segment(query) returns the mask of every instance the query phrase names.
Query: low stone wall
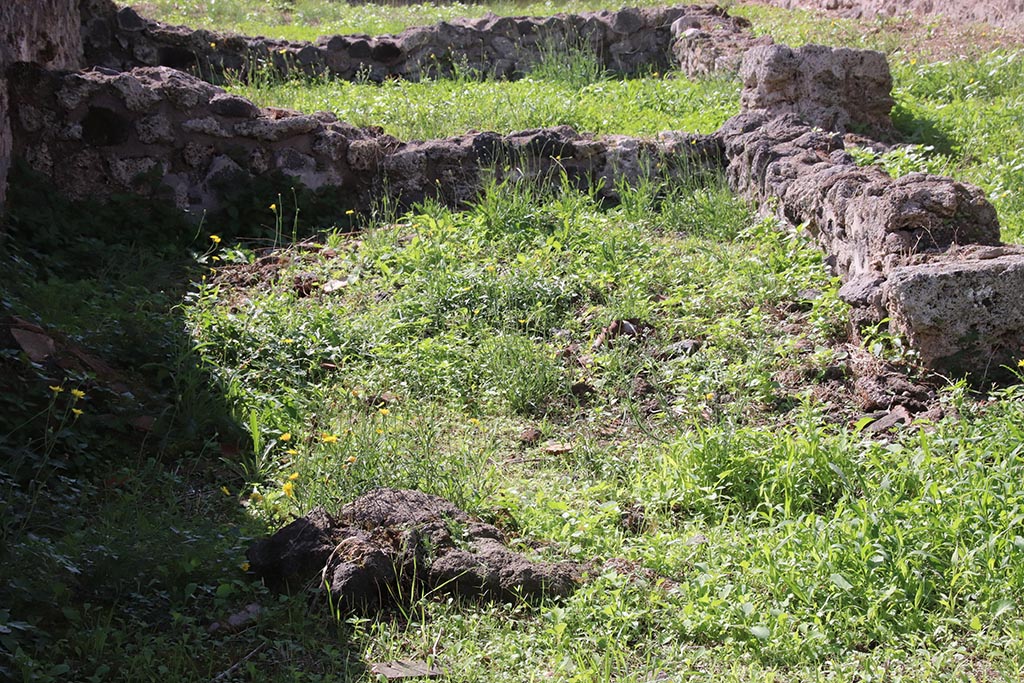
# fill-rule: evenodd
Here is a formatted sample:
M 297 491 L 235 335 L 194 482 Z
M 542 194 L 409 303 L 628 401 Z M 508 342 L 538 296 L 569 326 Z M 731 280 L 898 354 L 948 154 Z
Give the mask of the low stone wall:
M 842 120 L 888 128 L 888 107 L 880 92 L 889 75 L 885 61 L 870 53 L 810 47 L 816 68 L 794 69 L 800 52 L 776 46 L 749 51 L 742 66 L 745 111 L 727 122 L 718 133 L 724 144 L 730 184 L 736 191 L 794 225 L 803 225 L 815 236 L 844 284 L 839 294 L 854 306 L 854 323 L 874 323 L 888 318 L 891 330 L 904 336 L 926 366 L 956 374 L 971 373 L 977 378 L 998 376 L 1001 365 L 1014 365 L 1024 352 L 1024 249 L 1000 244 L 997 214 L 980 189 L 948 178 L 916 173 L 895 180 L 877 167 L 859 168 L 846 150 L 846 140 L 836 122 Z M 811 125 L 824 104 L 832 107 L 823 118 L 830 131 Z M 794 98 L 791 93 L 808 92 L 807 82 L 817 83 L 812 97 Z
M 0 214 L 3 210 L 6 188 L 6 178 L 10 163 L 12 142 L 9 118 L 10 107 L 5 73 L 9 65 L 18 61 L 30 61 L 54 68 L 77 68 L 81 65 L 82 49 L 79 26 L 81 22 L 77 0 L 35 0 L 25 2 L 17 1 L 0 3 Z
M 403 143 L 375 128 L 355 128 L 327 114 L 306 115 L 278 109 L 259 110 L 252 103 L 167 65 L 122 71 L 101 67 L 78 73 L 57 72 L 23 63 L 9 69 L 14 152 L 61 191 L 76 197 L 102 197 L 125 191 L 163 199 L 199 217 L 247 193 L 250 204 L 259 187 L 274 193 L 294 184 L 334 205 L 334 220 L 348 209 L 366 209 L 386 194 L 403 206 L 432 196 L 455 206 L 476 198 L 487 171 L 543 178 L 562 174 L 579 187 L 596 185 L 610 197 L 618 180 L 634 182 L 658 163 L 679 175 L 699 166 L 724 167 L 735 191 L 814 235 L 844 283 L 840 294 L 854 306 L 854 323 L 889 321 L 892 330 L 905 336 L 928 367 L 984 377 L 1024 355 L 1024 249 L 1000 244 L 996 213 L 979 188 L 922 173 L 894 179 L 878 168 L 859 168 L 845 148 L 852 141 L 876 143 L 848 132 L 891 135 L 891 76 L 880 53 L 806 46 L 797 50 L 753 40 L 742 21 L 705 7 L 621 11 L 538 19 L 491 18 L 410 30 L 396 37 L 333 38 L 314 45 L 232 37 L 157 25 L 103 0 L 83 0 L 86 52 L 119 67 L 147 61 L 175 62 L 174 48 L 198 50 L 174 66 L 195 67 L 211 76 L 224 68 L 247 68 L 254 53 L 285 68 L 328 70 L 345 78 L 367 68 L 373 78 L 422 76 L 424 51 L 445 43 L 450 67 L 458 54 L 471 67 L 493 62 L 501 75 L 514 75 L 539 53 L 543 36 L 583 36 L 612 69 L 628 72 L 667 58 L 664 48 L 674 36 L 675 58 L 691 73 L 734 68 L 741 49 L 742 111 L 713 136 L 664 134 L 656 141 L 613 136 L 598 139 L 561 128 L 508 135 L 478 133 L 442 140 Z
M 263 179 L 275 184 L 276 192 L 292 184 L 322 193 L 339 207 L 365 209 L 386 192 L 404 206 L 431 196 L 457 206 L 476 197 L 484 168 L 541 176 L 563 172 L 580 187 L 603 182 L 602 193 L 613 194 L 616 181 L 623 176 L 633 180 L 660 159 L 672 159 L 681 174 L 694 164 L 722 165 L 719 140 L 710 136 L 668 135 L 658 142 L 618 136 L 595 139 L 563 127 L 502 136 L 487 132 L 424 142 L 402 142 L 374 128 L 355 128 L 324 112 L 309 116 L 281 109 L 259 110 L 254 104 L 185 73 L 165 67 L 146 67 L 123 73 L 100 68 L 74 73 L 54 72 L 23 63 L 10 70 L 15 112 L 15 153 L 62 192 L 77 198 L 133 193 L 165 198 L 181 209 L 200 215 L 221 208 L 225 199 Z
M 847 132 L 854 129 L 871 134 L 875 137 L 891 135 L 893 129 L 890 114 L 894 101 L 891 95 L 892 79 L 885 55 L 877 51 L 840 48 L 835 49 L 816 45 L 808 45 L 795 49 L 780 45 L 766 45 L 753 48 L 745 53 L 739 71 L 742 84 L 741 107 L 744 111 L 768 113 L 774 116 L 793 112 L 807 123 L 825 130 Z
M 537 17 L 490 17 L 443 22 L 432 26 L 410 28 L 397 35 L 372 36 L 366 35 L 327 36 L 314 43 L 245 37 L 168 25 L 143 18 L 129 7 L 119 8 L 110 0 L 86 0 L 83 33 L 87 63 L 122 70 L 143 66 L 166 66 L 195 73 L 212 82 L 227 72 L 246 74 L 257 68 L 281 73 L 298 72 L 313 75 L 329 73 L 332 77 L 349 80 L 359 77 L 378 82 L 391 78 L 447 77 L 459 70 L 502 78 L 522 77 L 546 53 L 562 52 L 571 47 L 594 53 L 612 74 L 634 74 L 647 70 L 664 71 L 672 65 L 673 23 L 684 16 L 694 25 L 711 27 L 734 21 L 715 5 L 632 9 Z
M 773 41 L 769 36 L 755 37 L 750 30 L 751 22 L 741 17 L 733 17 L 722 11 L 719 16 L 710 16 L 702 12 L 687 13 L 675 21 L 672 26 L 673 43 L 672 49 L 675 60 L 682 72 L 691 77 L 703 77 L 718 74 L 734 74 L 738 72 L 743 58 L 747 51 L 758 46 L 772 45 Z

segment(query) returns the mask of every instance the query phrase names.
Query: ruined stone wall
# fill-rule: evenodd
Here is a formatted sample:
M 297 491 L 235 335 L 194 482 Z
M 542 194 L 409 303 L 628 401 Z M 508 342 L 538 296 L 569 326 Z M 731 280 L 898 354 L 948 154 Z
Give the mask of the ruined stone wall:
M 721 164 L 720 145 L 712 136 L 670 135 L 659 141 L 643 141 L 617 135 L 598 140 L 561 128 L 513 134 L 479 133 L 443 140 L 404 143 L 373 128 L 355 128 L 324 112 L 309 116 L 282 109 L 260 110 L 252 103 L 187 74 L 165 67 L 145 67 L 122 73 L 100 67 L 77 73 L 55 72 L 24 63 L 11 70 L 11 88 L 15 109 L 15 153 L 62 192 L 77 198 L 101 198 L 122 192 L 162 198 L 198 216 L 221 207 L 225 199 L 263 179 L 280 192 L 293 185 L 328 194 L 339 207 L 367 208 L 385 191 L 405 206 L 431 196 L 455 205 L 474 199 L 480 187 L 482 170 L 489 166 L 540 176 L 564 172 L 580 187 L 603 180 L 604 191 L 612 194 L 618 177 L 634 178 L 657 157 L 677 158 L 679 168 L 697 163 Z
M 808 121 L 827 102 L 844 110 L 840 118 L 885 127 L 888 109 L 876 88 L 888 80 L 888 66 L 868 53 L 812 47 L 815 68 L 793 70 L 793 51 L 780 45 L 751 50 L 743 60 L 744 105 L 758 104 L 728 121 L 718 133 L 724 145 L 730 184 L 736 191 L 794 225 L 804 226 L 819 241 L 831 265 L 844 282 L 839 294 L 854 307 L 854 323 L 874 323 L 888 318 L 891 330 L 904 336 L 926 366 L 957 374 L 970 373 L 979 378 L 997 376 L 1001 366 L 1013 365 L 1024 353 L 1024 248 L 1000 244 L 997 214 L 980 189 L 948 178 L 916 173 L 894 179 L 877 167 L 859 167 L 845 149 L 850 138 L 839 132 L 833 110 L 824 119 L 832 124 L 824 130 Z M 789 94 L 806 88 L 809 81 L 816 84 L 817 94 L 795 109 Z M 848 95 L 861 90 L 860 99 Z
M 774 116 L 793 113 L 808 124 L 830 131 L 846 132 L 855 129 L 871 133 L 875 137 L 892 134 L 890 112 L 895 102 L 891 96 L 892 80 L 885 55 L 876 51 L 806 45 L 798 49 L 777 45 L 757 46 L 745 53 L 739 71 L 742 83 L 741 106 L 744 111 L 769 113 Z
M 618 180 L 635 181 L 658 161 L 680 175 L 698 165 L 724 168 L 735 191 L 794 225 L 804 225 L 816 237 L 844 284 L 839 294 L 854 306 L 854 323 L 889 321 L 929 367 L 984 376 L 1024 356 L 1024 248 L 1001 245 L 995 210 L 977 187 L 921 173 L 893 179 L 878 168 L 859 168 L 845 147 L 852 142 L 882 144 L 848 132 L 891 135 L 891 76 L 880 53 L 806 46 L 797 50 L 752 39 L 744 24 L 716 9 L 628 10 L 541 19 L 490 18 L 410 30 L 398 36 L 330 38 L 315 45 L 241 38 L 157 25 L 105 0 L 82 1 L 86 57 L 107 65 L 76 73 L 52 71 L 39 65 L 17 64 L 9 72 L 14 153 L 51 182 L 56 190 L 81 198 L 132 192 L 168 201 L 198 217 L 262 186 L 266 202 L 292 185 L 317 193 L 342 209 L 366 209 L 386 193 L 404 206 L 431 196 L 456 206 L 476 198 L 486 172 L 542 177 L 564 174 L 579 187 L 598 184 L 611 196 Z M 544 36 L 582 36 L 611 69 L 626 73 L 665 64 L 668 43 L 687 74 L 740 69 L 743 111 L 712 137 L 665 133 L 656 141 L 613 136 L 598 139 L 561 128 L 512 134 L 478 133 L 442 140 L 403 143 L 375 128 L 355 128 L 324 113 L 312 115 L 257 106 L 171 66 L 193 68 L 212 77 L 225 68 L 247 68 L 256 59 L 272 60 L 281 69 L 327 70 L 346 79 L 361 71 L 376 79 L 443 73 L 459 58 L 470 69 L 493 63 L 498 75 L 514 76 L 539 54 Z M 73 66 L 74 40 L 35 59 Z M 424 64 L 423 57 L 444 44 L 447 57 Z M 165 64 L 120 71 L 139 62 Z
M 594 53 L 612 73 L 632 74 L 645 70 L 665 71 L 671 64 L 672 23 L 684 16 L 700 16 L 712 22 L 724 16 L 724 11 L 711 6 L 630 9 L 538 17 L 498 17 L 493 15 L 478 19 L 460 19 L 425 27 L 410 28 L 397 35 L 355 35 L 323 37 L 314 43 L 245 37 L 158 23 L 141 17 L 129 7 L 119 8 L 109 0 L 86 0 L 83 31 L 87 63 L 123 70 L 141 66 L 166 66 L 195 73 L 214 82 L 225 72 L 247 73 L 254 69 L 271 69 L 279 73 L 298 72 L 314 75 L 327 73 L 336 78 L 350 80 L 360 77 L 376 82 L 391 78 L 447 77 L 460 70 L 503 78 L 519 78 L 547 52 L 562 52 L 573 47 Z
M 32 61 L 53 68 L 79 68 L 82 57 L 78 0 L 15 0 L 0 3 L 0 213 L 3 209 L 7 172 L 10 164 L 12 140 L 9 119 L 10 106 L 5 74 L 10 65 L 19 61 Z

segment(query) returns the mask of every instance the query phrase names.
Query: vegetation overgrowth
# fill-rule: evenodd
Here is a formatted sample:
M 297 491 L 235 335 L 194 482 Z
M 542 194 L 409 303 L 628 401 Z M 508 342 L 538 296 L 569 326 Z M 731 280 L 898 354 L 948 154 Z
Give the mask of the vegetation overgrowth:
M 596 0 L 501 0 L 497 2 L 394 3 L 390 2 L 352 4 L 327 0 L 235 0 L 208 2 L 204 0 L 145 0 L 129 4 L 145 14 L 168 22 L 207 27 L 249 35 L 262 35 L 281 39 L 315 41 L 319 36 L 343 34 L 396 34 L 409 27 L 425 25 L 461 18 L 479 18 L 491 13 L 501 16 L 546 16 L 561 12 L 568 13 L 609 9 L 608 5 Z M 654 0 L 639 0 L 629 6 L 656 6 L 665 4 Z
M 186 226 L 179 217 L 125 198 L 102 208 L 57 200 L 26 174 L 16 177 L 5 222 L 2 314 L 19 332 L 0 348 L 0 677 L 15 680 L 374 680 L 370 662 L 417 658 L 441 667 L 451 681 L 850 680 L 1017 680 L 1024 667 L 1024 483 L 1024 384 L 980 392 L 940 378 L 936 419 L 880 433 L 869 431 L 850 389 L 850 359 L 913 363 L 899 341 L 879 332 L 861 349 L 846 341 L 846 308 L 811 241 L 755 216 L 714 175 L 671 184 L 655 179 L 620 191 L 613 207 L 553 176 L 546 185 L 493 180 L 463 212 L 428 202 L 402 214 L 384 202 L 369 214 L 339 217 L 343 230 L 290 224 L 289 189 L 268 198 L 262 239 L 221 240 L 222 225 Z M 333 509 L 370 487 L 407 486 L 444 496 L 506 530 L 516 549 L 541 558 L 592 561 L 591 576 L 571 598 L 534 604 L 421 595 L 375 614 L 346 613 L 305 595 L 274 595 L 246 574 L 246 543 L 317 504 Z M 439 135 L 521 124 L 471 99 L 509 101 L 541 110 L 570 99 L 565 122 L 593 131 L 652 133 L 661 127 L 713 129 L 728 115 L 736 84 L 655 77 L 624 81 L 550 64 L 522 85 L 473 78 L 417 84 L 262 83 L 255 94 L 300 107 L 375 110 L 373 122 Z M 1019 236 L 1021 163 L 1014 106 L 1024 95 L 1017 56 L 1003 51 L 972 60 L 928 61 L 904 48 L 895 57 L 899 128 L 920 145 L 877 159 L 894 173 L 933 168 L 978 181 L 994 195 L 1003 221 Z M 860 44 L 849 25 L 778 10 L 745 7 L 780 35 Z M 384 13 L 380 8 L 297 0 L 292 10 Z M 30 352 L 42 339 L 51 340 L 58 360 L 33 361 Z M 267 4 L 232 0 L 215 11 L 249 12 Z M 256 604 L 259 617 L 232 628 L 227 619 Z M 456 120 L 437 115 L 450 101 L 469 113 Z M 624 319 L 639 333 L 615 336 L 607 330 Z M 519 439 L 527 427 L 541 433 L 536 444 Z M 618 110 L 646 112 L 640 124 Z

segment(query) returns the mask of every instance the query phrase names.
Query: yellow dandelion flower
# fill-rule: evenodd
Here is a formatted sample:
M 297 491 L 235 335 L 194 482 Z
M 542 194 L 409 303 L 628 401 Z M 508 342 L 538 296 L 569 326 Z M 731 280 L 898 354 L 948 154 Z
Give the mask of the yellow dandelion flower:
M 289 475 L 288 480 L 293 481 L 297 480 L 300 476 L 299 472 L 294 472 Z
M 279 54 L 283 55 L 287 54 L 287 49 L 283 48 L 278 51 Z
M 276 203 L 271 203 L 273 204 L 269 205 L 269 209 L 273 212 L 276 212 L 277 208 Z
M 210 42 L 209 44 L 211 48 L 216 48 L 216 43 L 214 42 Z
M 73 389 L 70 393 L 77 399 L 82 399 L 86 396 L 85 392 L 78 389 Z
M 294 343 L 294 339 L 290 338 L 284 338 L 280 341 L 285 344 L 292 344 Z
M 279 440 L 283 442 L 287 442 L 291 440 L 292 436 L 290 432 L 286 432 L 282 434 L 281 434 L 279 438 Z
M 286 454 L 289 455 L 297 455 L 298 453 L 297 449 L 292 448 L 286 450 Z
M 356 212 L 352 209 L 350 209 L 345 212 L 346 215 L 352 215 Z
M 356 462 L 357 460 L 356 456 L 349 456 L 346 461 L 346 463 L 351 464 Z
M 1024 358 L 1022 358 L 1022 359 L 1017 362 L 1018 367 L 1024 367 Z
M 77 409 L 72 409 L 71 411 L 74 415 L 76 418 L 82 415 L 84 411 L 76 408 Z
M 334 434 L 324 433 L 320 436 L 323 443 L 336 443 L 338 440 L 338 436 Z
M 382 435 L 384 434 L 384 430 L 379 428 L 375 430 L 378 435 Z
M 222 240 L 222 238 L 218 235 L 214 234 L 210 236 L 210 240 L 215 244 L 220 244 Z
M 246 561 L 239 565 L 240 569 L 244 572 L 248 572 L 250 568 L 250 563 Z
M 226 486 L 222 486 L 220 490 L 226 496 L 231 496 L 231 492 L 230 491 Z
M 478 425 L 480 424 L 480 420 L 476 418 L 469 418 L 468 422 L 472 425 Z
M 380 415 L 385 416 L 386 416 L 390 413 L 389 409 L 385 408 L 380 408 L 378 411 Z
M 282 490 L 285 495 L 290 498 L 294 496 L 294 485 L 290 480 L 282 485 Z
M 716 395 L 712 392 L 710 392 L 705 395 L 705 399 L 710 401 L 714 399 Z
M 58 394 L 63 392 L 64 388 L 61 386 L 56 386 L 50 385 L 49 388 L 53 393 Z

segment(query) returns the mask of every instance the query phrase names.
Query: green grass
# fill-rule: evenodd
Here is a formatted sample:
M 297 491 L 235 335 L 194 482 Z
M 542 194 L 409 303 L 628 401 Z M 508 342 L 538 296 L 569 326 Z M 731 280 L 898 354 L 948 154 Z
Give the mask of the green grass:
M 1012 242 L 1024 241 L 1024 199 L 1019 190 L 1024 184 L 1024 52 L 994 52 L 979 59 L 918 64 L 912 58 L 895 64 L 897 107 L 894 118 L 913 141 L 930 147 L 931 157 L 946 163 L 950 175 L 982 187 L 997 209 L 1003 228 L 1003 239 Z
M 672 74 L 648 73 L 644 78 L 611 78 L 592 54 L 575 48 L 560 53 L 548 52 L 531 70 L 526 78 L 512 82 L 487 78 L 463 68 L 454 78 L 412 82 L 392 79 L 381 84 L 340 81 L 329 78 L 297 78 L 284 81 L 264 72 L 247 83 L 237 82 L 229 89 L 263 106 L 281 106 L 306 112 L 329 111 L 354 125 L 379 125 L 400 139 L 426 139 L 459 135 L 471 130 L 489 130 L 503 133 L 565 124 L 584 132 L 647 135 L 677 129 L 711 133 L 738 111 L 738 83 L 730 77 L 696 81 Z
M 959 386 L 945 397 L 962 417 L 879 442 L 855 431 L 844 406 L 827 400 L 820 370 L 842 360 L 843 308 L 813 246 L 747 214 L 735 201 L 702 187 L 640 189 L 615 210 L 602 209 L 587 195 L 497 184 L 468 213 L 454 213 L 432 205 L 354 236 L 335 235 L 288 254 L 276 287 L 232 288 L 232 266 L 197 291 L 188 319 L 213 374 L 233 381 L 230 397 L 266 440 L 287 431 L 293 438 L 272 447 L 290 456 L 247 488 L 248 510 L 269 522 L 382 485 L 409 486 L 449 497 L 479 515 L 510 521 L 522 543 L 545 541 L 550 559 L 621 558 L 564 602 L 531 607 L 474 605 L 434 596 L 415 603 L 411 621 L 389 617 L 350 620 L 371 661 L 428 652 L 448 670 L 449 680 L 648 680 L 662 670 L 700 680 L 761 680 L 773 670 L 800 681 L 870 670 L 912 680 L 962 674 L 975 665 L 1008 673 L 1020 666 L 1019 589 L 1024 573 L 1014 519 L 1024 512 L 1017 448 L 1022 406 L 1014 389 L 987 410 L 974 409 Z M 624 317 L 652 324 L 651 338 L 592 347 L 602 327 Z M 573 449 L 557 455 L 516 445 L 516 434 L 528 423 Z M 302 297 L 292 285 L 296 274 L 349 283 L 333 293 Z M 640 533 L 619 526 L 620 514 L 638 505 L 646 512 Z M 694 356 L 671 357 L 665 350 L 689 337 L 704 344 Z M 383 410 L 369 406 L 364 397 L 387 392 L 399 398 Z M 568 388 L 581 380 L 596 390 L 581 404 Z M 821 294 L 797 310 L 785 306 L 810 288 Z M 784 378 L 796 367 L 804 379 L 793 385 Z
M 46 187 L 20 175 L 12 186 L 1 270 L 0 312 L 45 325 L 60 345 L 106 363 L 34 363 L 8 339 L 0 353 L 0 678 L 16 680 L 211 680 L 231 669 L 231 680 L 309 681 L 370 680 L 368 662 L 410 658 L 433 660 L 451 681 L 844 681 L 1017 680 L 1024 666 L 1023 385 L 976 394 L 955 382 L 940 392 L 946 418 L 877 437 L 863 431 L 849 381 L 845 309 L 813 243 L 756 217 L 713 176 L 669 187 L 656 180 L 621 191 L 622 203 L 610 207 L 554 178 L 548 186 L 493 182 L 465 212 L 427 203 L 402 216 L 385 206 L 344 226 L 284 247 L 280 227 L 270 239 L 211 240 L 228 226 L 190 226 L 141 202 L 119 199 L 106 209 L 54 200 Z M 517 549 L 543 559 L 594 561 L 589 581 L 565 601 L 486 603 L 433 594 L 376 615 L 337 613 L 306 595 L 275 595 L 245 575 L 244 550 L 250 540 L 318 504 L 331 509 L 379 484 L 438 493 L 505 529 Z M 588 132 L 650 134 L 666 128 L 711 131 L 736 109 L 736 84 L 661 77 L 609 79 L 577 57 L 568 70 L 544 66 L 517 84 L 461 78 L 416 84 L 258 83 L 243 91 L 266 104 L 322 109 L 411 138 L 567 123 Z M 989 190 L 1012 239 L 1021 236 L 1020 65 L 1011 53 L 935 63 L 907 53 L 894 58 L 898 127 L 920 146 L 882 159 L 892 173 L 946 169 Z M 854 23 L 821 24 L 805 14 L 756 9 L 774 32 L 895 48 L 899 37 L 884 26 L 866 39 Z M 223 27 L 274 21 L 270 4 L 235 2 L 177 10 L 210 13 Z M 294 13 L 321 11 L 324 23 L 407 10 L 297 1 Z M 603 328 L 622 318 L 649 324 L 649 336 L 596 343 Z M 258 620 L 236 632 L 209 628 L 254 602 L 263 608 Z M 282 188 L 262 200 L 287 214 L 290 192 Z M 524 447 L 517 437 L 527 425 L 542 430 L 541 444 Z M 448 7 L 409 9 L 433 21 Z M 622 515 L 639 510 L 642 524 L 623 525 Z
M 681 78 L 649 78 L 629 80 L 605 80 L 579 87 L 558 81 L 527 79 L 511 82 L 464 79 L 416 82 L 390 81 L 380 86 L 334 81 L 307 83 L 292 81 L 277 85 L 235 86 L 231 90 L 264 106 L 281 106 L 304 111 L 332 111 L 343 120 L 358 125 L 382 125 L 386 132 L 402 139 L 426 139 L 459 135 L 471 130 L 489 130 L 505 133 L 533 128 L 568 125 L 582 132 L 651 135 L 667 129 L 711 133 L 739 109 L 735 82 L 728 80 L 694 82 Z
M 607 5 L 595 0 L 571 0 L 560 2 L 517 1 L 470 3 L 448 2 L 432 4 L 353 3 L 318 0 L 234 0 L 210 3 L 198 0 L 147 0 L 128 3 L 145 16 L 167 22 L 239 33 L 246 35 L 262 35 L 281 39 L 313 41 L 324 35 L 353 34 L 394 34 L 412 26 L 423 26 L 459 18 L 480 18 L 492 13 L 502 16 L 548 16 L 560 12 L 571 13 L 608 9 Z M 637 0 L 628 6 L 657 6 L 663 4 L 652 0 Z

